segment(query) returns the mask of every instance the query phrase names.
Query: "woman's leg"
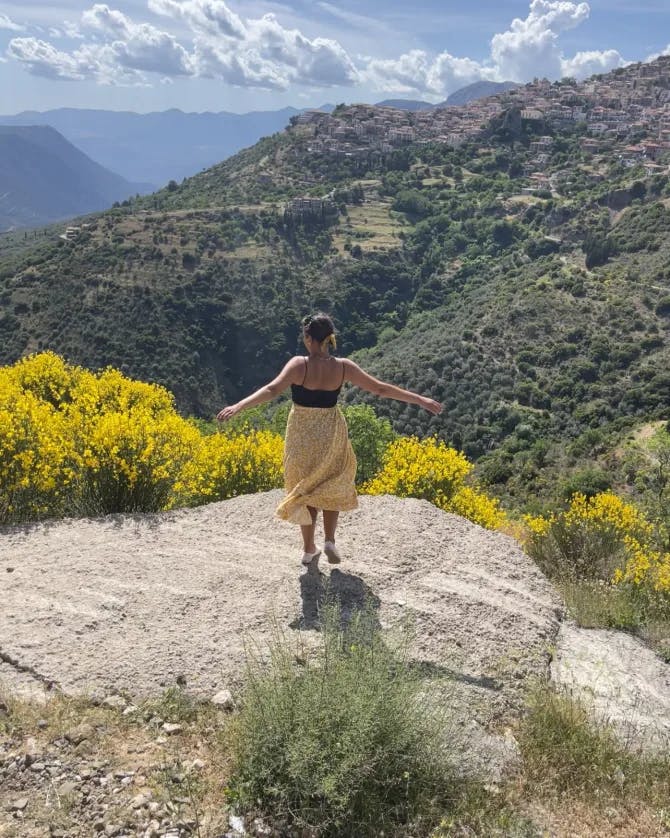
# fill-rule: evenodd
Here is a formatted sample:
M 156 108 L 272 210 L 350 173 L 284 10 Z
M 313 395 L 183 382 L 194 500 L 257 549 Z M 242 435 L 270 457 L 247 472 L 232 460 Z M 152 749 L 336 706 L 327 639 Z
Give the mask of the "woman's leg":
M 335 539 L 335 533 L 338 521 L 339 511 L 327 510 L 323 510 L 323 514 L 324 534 L 325 540 L 334 543 Z
M 317 511 L 315 508 L 308 506 L 307 508 L 309 511 L 313 522 L 309 525 L 301 525 L 301 529 L 304 547 L 304 552 L 312 554 L 312 553 L 316 552 L 316 548 L 314 539 L 317 516 Z
M 324 551 L 330 564 L 336 564 L 341 561 L 341 557 L 335 546 L 335 532 L 338 520 L 339 512 L 330 510 L 324 510 L 323 515 L 325 540 Z

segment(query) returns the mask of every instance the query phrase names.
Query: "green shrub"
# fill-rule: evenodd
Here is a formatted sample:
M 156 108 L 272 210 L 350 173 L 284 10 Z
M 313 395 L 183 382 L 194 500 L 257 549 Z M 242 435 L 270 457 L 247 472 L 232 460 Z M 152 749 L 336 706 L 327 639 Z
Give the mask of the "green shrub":
M 356 613 L 344 629 L 337 608 L 328 607 L 323 615 L 323 644 L 311 655 L 301 649 L 297 657 L 291 643 L 280 635 L 271 649 L 269 664 L 264 667 L 259 660 L 251 660 L 241 711 L 232 730 L 233 775 L 229 786 L 230 799 L 245 811 L 260 811 L 296 834 L 304 828 L 319 836 L 427 835 L 447 809 L 446 797 L 452 785 L 447 763 L 444 732 L 417 673 L 412 672 L 404 652 L 385 645 L 371 607 Z
M 589 498 L 601 492 L 605 492 L 611 489 L 612 480 L 610 476 L 601 469 L 593 467 L 586 467 L 568 476 L 562 483 L 560 490 L 561 497 L 565 500 L 570 500 L 577 492 Z
M 373 478 L 382 467 L 384 454 L 388 446 L 396 437 L 389 420 L 378 418 L 373 408 L 368 405 L 352 405 L 343 409 L 349 431 L 349 435 L 357 460 L 356 484 L 360 485 Z

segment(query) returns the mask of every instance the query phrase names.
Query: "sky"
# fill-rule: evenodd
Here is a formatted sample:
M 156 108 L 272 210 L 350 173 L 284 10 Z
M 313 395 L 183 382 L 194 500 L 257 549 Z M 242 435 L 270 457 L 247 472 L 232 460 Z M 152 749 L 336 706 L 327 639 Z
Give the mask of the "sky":
M 177 108 L 188 112 L 273 110 L 288 106 L 313 108 L 325 103 L 375 102 L 388 98 L 412 98 L 438 103 L 463 86 L 479 80 L 529 82 L 535 77 L 580 79 L 633 62 L 646 61 L 670 51 L 670 13 L 668 0 L 593 0 L 587 3 L 564 0 L 333 0 L 110 0 L 109 4 L 79 0 L 0 0 L 0 114 L 68 107 L 148 112 Z

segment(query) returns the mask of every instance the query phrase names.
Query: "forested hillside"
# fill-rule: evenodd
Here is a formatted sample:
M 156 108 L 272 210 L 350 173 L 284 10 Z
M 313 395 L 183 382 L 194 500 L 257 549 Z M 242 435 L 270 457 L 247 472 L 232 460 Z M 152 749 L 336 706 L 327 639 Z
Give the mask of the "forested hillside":
M 332 312 L 340 327 L 342 352 L 356 352 L 370 371 L 444 401 L 444 414 L 430 420 L 402 403 L 374 403 L 403 433 L 434 431 L 476 459 L 492 483 L 512 485 L 522 471 L 533 482 L 553 450 L 591 452 L 604 434 L 636 422 L 665 417 L 670 396 L 669 350 L 670 306 L 670 194 L 667 150 L 643 124 L 593 137 L 588 110 L 599 106 L 584 87 L 567 80 L 546 90 L 584 112 L 584 119 L 553 119 L 524 107 L 524 88 L 501 94 L 484 106 L 498 112 L 461 143 L 435 136 L 369 152 L 343 147 L 337 153 L 320 138 L 327 129 L 300 122 L 195 177 L 92 218 L 75 241 L 59 242 L 56 229 L 3 240 L 0 255 L 0 362 L 9 363 L 26 353 L 47 347 L 88 368 L 113 364 L 132 376 L 163 383 L 176 393 L 181 410 L 205 416 L 264 381 L 298 348 L 298 320 L 307 311 L 322 307 Z M 355 126 L 363 106 L 339 107 L 322 125 Z M 391 110 L 368 108 L 369 123 L 383 124 Z M 627 84 L 636 68 L 612 74 L 612 84 Z M 409 130 L 422 115 L 402 112 Z M 661 72 L 652 90 L 667 91 Z M 457 112 L 463 120 L 473 117 L 469 106 Z M 611 109 L 621 114 L 624 104 L 613 100 Z

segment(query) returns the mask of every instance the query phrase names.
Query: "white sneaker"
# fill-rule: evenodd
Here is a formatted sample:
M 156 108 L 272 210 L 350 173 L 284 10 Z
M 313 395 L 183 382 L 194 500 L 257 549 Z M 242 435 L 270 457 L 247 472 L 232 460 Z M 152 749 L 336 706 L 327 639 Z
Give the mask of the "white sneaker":
M 313 553 L 304 552 L 301 561 L 302 565 L 306 566 L 310 566 L 313 561 L 317 560 L 321 553 L 321 550 L 317 550 Z
M 324 551 L 327 557 L 330 564 L 337 564 L 341 562 L 341 557 L 339 553 L 336 548 L 335 543 L 331 541 L 326 541 L 324 545 Z

